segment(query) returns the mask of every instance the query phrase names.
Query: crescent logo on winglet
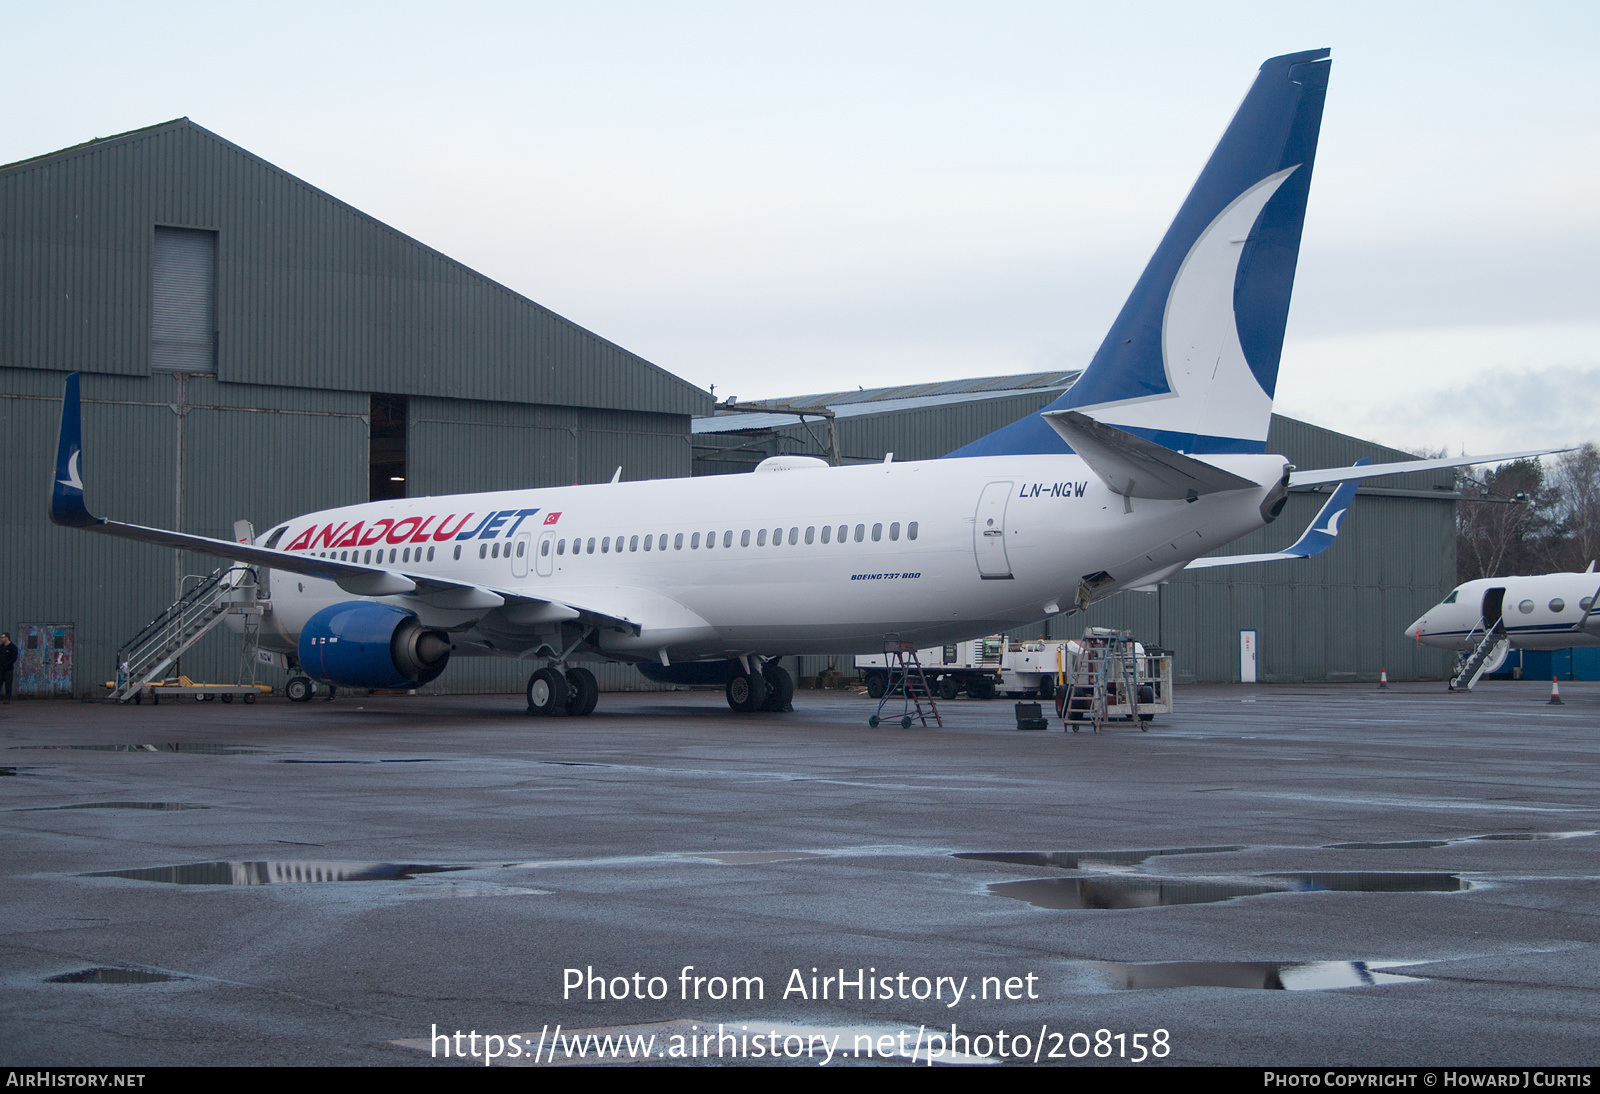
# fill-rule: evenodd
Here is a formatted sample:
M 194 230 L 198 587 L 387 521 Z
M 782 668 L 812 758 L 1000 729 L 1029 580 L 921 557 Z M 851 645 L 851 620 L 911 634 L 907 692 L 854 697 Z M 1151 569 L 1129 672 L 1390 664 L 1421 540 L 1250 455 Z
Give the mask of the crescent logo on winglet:
M 68 478 L 57 480 L 61 484 L 82 492 L 83 486 L 78 468 L 78 463 L 81 453 L 81 449 L 74 449 L 69 457 L 67 472 Z

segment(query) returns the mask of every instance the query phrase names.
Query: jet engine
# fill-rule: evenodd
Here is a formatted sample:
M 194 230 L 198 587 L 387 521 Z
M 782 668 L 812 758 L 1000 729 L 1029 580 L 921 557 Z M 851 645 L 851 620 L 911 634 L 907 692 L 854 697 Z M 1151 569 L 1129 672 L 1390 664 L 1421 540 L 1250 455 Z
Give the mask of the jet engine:
M 310 618 L 300 634 L 298 649 L 300 665 L 308 675 L 323 682 L 346 687 L 385 688 L 415 688 L 440 676 L 448 662 L 452 647 L 446 634 L 422 625 L 414 612 L 396 606 L 366 601 L 352 601 L 325 607 Z

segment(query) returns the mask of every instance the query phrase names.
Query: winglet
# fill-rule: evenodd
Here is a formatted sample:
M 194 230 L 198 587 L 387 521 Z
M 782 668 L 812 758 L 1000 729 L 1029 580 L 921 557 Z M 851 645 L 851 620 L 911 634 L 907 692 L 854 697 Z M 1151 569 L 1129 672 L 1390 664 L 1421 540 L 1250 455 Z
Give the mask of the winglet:
M 1191 561 L 1185 569 L 1199 569 L 1252 563 L 1293 559 L 1306 559 L 1321 553 L 1331 546 L 1338 534 L 1341 520 L 1350 505 L 1359 485 L 1358 481 L 1352 480 L 1340 484 L 1295 543 L 1282 551 L 1263 554 L 1211 556 Z M 1359 467 L 1371 463 L 1371 457 L 1362 457 L 1352 466 Z
M 56 524 L 74 527 L 86 527 L 101 523 L 101 519 L 90 514 L 85 505 L 83 484 L 81 476 L 81 436 L 80 375 L 74 371 L 66 377 L 54 477 L 51 487 L 49 518 Z

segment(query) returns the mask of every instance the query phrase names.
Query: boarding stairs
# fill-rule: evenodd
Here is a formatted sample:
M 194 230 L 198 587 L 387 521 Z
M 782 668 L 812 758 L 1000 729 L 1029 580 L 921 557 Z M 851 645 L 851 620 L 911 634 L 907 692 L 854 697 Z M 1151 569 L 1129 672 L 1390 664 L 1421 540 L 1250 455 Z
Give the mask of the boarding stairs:
M 258 605 L 260 600 L 256 570 L 248 566 L 228 564 L 206 576 L 123 646 L 117 656 L 118 674 L 110 699 L 119 702 L 134 700 L 147 687 L 164 679 L 164 675 L 188 649 L 221 623 L 231 611 L 247 612 Z
M 885 664 L 889 675 L 889 685 L 879 701 L 877 710 L 869 719 L 869 726 L 876 727 L 882 723 L 884 708 L 898 697 L 902 700 L 902 709 L 899 720 L 902 728 L 910 728 L 915 720 L 925 727 L 931 722 L 942 729 L 942 721 L 928 681 L 918 658 L 916 644 L 898 641 L 898 634 L 884 635 Z
M 1096 734 L 1111 721 L 1111 707 L 1125 704 L 1130 718 L 1144 728 L 1144 720 L 1139 715 L 1138 651 L 1130 632 L 1106 628 L 1085 628 L 1077 659 L 1065 690 L 1058 695 L 1057 710 L 1073 733 L 1078 731 L 1080 722 L 1090 722 Z
M 1498 619 L 1491 625 L 1487 625 L 1485 619 L 1481 619 L 1468 637 L 1468 643 L 1475 643 L 1470 654 L 1462 661 L 1458 670 L 1449 683 L 1449 690 L 1470 692 L 1490 665 L 1498 660 L 1509 643 L 1502 619 Z

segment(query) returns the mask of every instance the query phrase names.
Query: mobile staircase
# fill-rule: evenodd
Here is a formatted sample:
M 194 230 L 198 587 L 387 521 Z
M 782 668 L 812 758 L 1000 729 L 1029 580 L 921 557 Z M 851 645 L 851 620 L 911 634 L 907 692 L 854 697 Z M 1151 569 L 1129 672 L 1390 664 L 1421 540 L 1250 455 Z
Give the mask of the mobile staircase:
M 1142 717 L 1139 708 L 1138 652 L 1130 632 L 1106 628 L 1086 628 L 1068 685 L 1056 694 L 1057 711 L 1073 732 L 1078 732 L 1081 722 L 1090 722 L 1096 734 L 1116 716 L 1129 718 L 1137 722 L 1142 730 L 1146 730 L 1148 718 Z M 1112 708 L 1126 706 L 1126 715 Z
M 259 621 L 259 589 L 256 571 L 251 567 L 229 563 L 206 576 L 129 641 L 117 654 L 118 674 L 110 698 L 117 702 L 138 701 L 143 691 L 161 686 L 166 673 L 191 646 L 224 621 L 230 610 L 248 613 L 254 608 Z M 236 689 L 248 694 L 243 686 L 216 685 L 220 694 Z
M 942 728 L 942 722 L 927 679 L 919 660 L 915 643 L 900 642 L 895 634 L 884 635 L 884 653 L 889 675 L 888 687 L 880 699 L 876 711 L 869 719 L 869 725 L 875 728 L 881 724 L 884 708 L 899 695 L 903 702 L 900 723 L 901 727 L 909 729 L 916 720 L 925 728 L 931 719 L 934 724 Z
M 1481 619 L 1468 637 L 1468 643 L 1476 642 L 1471 653 L 1462 661 L 1458 670 L 1449 683 L 1448 691 L 1471 691 L 1489 666 L 1499 660 L 1509 645 L 1509 638 L 1505 630 L 1503 618 L 1497 618 L 1492 625 L 1488 625 L 1485 619 Z

